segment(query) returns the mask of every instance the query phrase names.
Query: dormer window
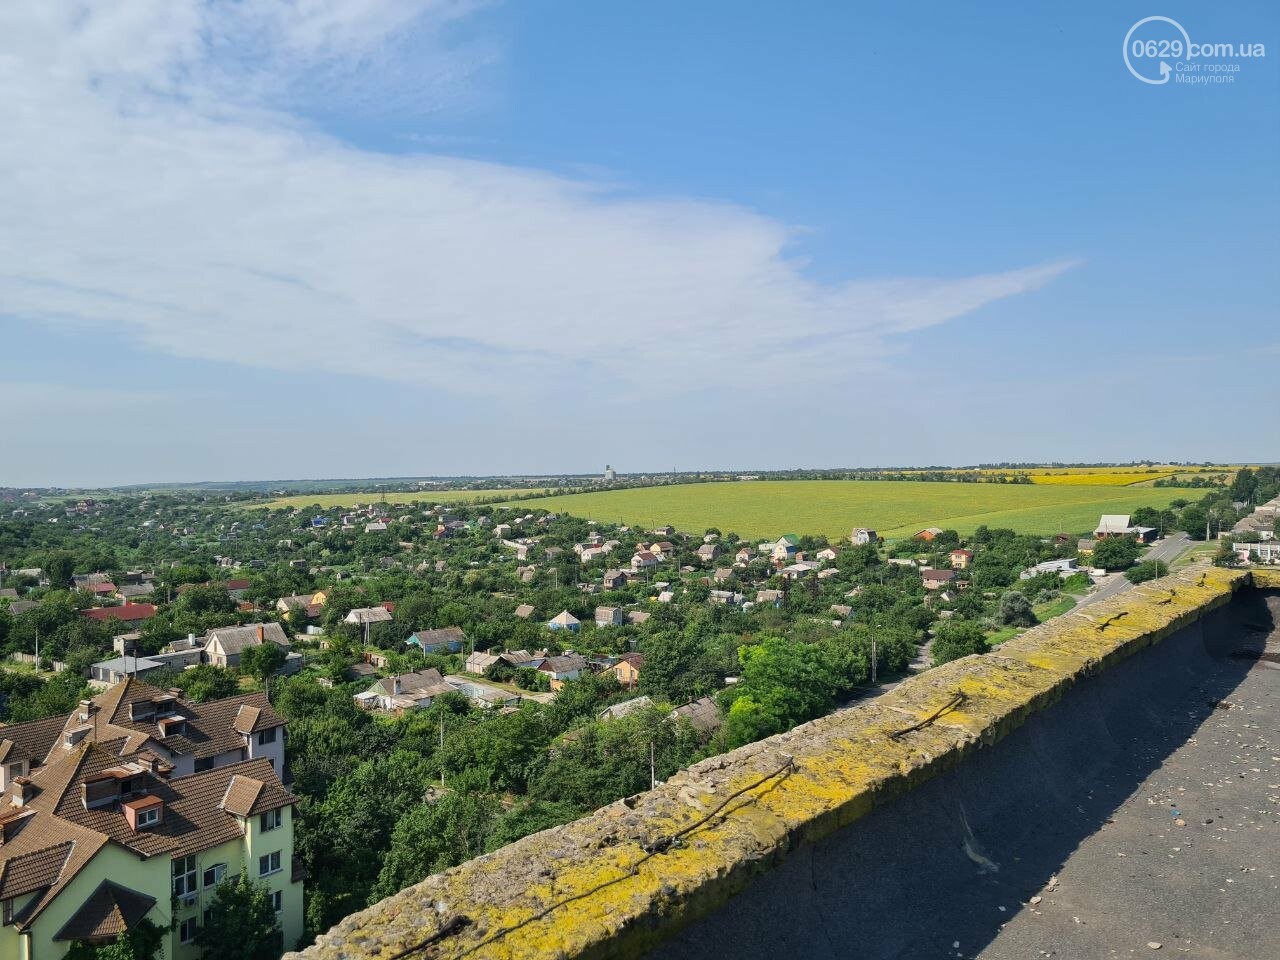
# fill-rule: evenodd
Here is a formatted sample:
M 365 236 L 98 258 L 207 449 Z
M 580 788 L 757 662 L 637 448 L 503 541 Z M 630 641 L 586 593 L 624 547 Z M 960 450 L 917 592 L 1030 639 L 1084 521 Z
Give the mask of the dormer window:
M 174 734 L 181 734 L 185 732 L 185 718 L 181 716 L 166 716 L 159 721 L 159 727 L 162 737 L 167 737 Z
M 164 804 L 160 797 L 152 796 L 145 796 L 121 804 L 121 809 L 130 827 L 136 832 L 157 826 L 162 821 Z

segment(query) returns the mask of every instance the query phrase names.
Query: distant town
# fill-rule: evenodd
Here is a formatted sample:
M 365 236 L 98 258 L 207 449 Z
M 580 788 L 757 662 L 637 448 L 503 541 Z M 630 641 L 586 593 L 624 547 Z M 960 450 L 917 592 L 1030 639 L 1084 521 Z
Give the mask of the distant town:
M 891 689 L 904 677 L 965 656 L 980 655 L 1025 630 L 1188 564 L 1279 564 L 1280 469 L 1234 468 L 1226 479 L 1187 485 L 1164 506 L 1101 514 L 1088 527 L 1036 534 L 982 524 L 964 533 L 931 524 L 892 538 L 852 514 L 839 540 L 797 526 L 760 539 L 709 524 L 699 529 L 603 522 L 539 507 L 539 497 L 496 502 L 528 487 L 494 485 L 490 503 L 465 481 L 404 491 L 405 500 L 347 492 L 350 503 L 262 505 L 264 491 L 132 490 L 77 497 L 64 491 L 7 491 L 0 509 L 0 786 L 8 799 L 0 847 L 1 955 L 46 955 L 68 945 L 150 937 L 172 958 L 204 956 L 224 937 L 252 938 L 268 956 L 305 943 L 346 915 L 444 868 L 647 788 L 686 766 Z M 934 478 L 904 487 L 927 492 L 947 481 Z M 611 466 L 596 482 L 619 482 Z

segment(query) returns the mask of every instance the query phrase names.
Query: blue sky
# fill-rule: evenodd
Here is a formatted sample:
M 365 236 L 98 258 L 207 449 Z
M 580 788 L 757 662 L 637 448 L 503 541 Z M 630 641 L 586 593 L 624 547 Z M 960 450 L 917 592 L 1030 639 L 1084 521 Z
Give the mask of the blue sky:
M 1275 460 L 1280 324 L 1280 11 L 1272 4 L 1073 4 L 1069 13 L 1036 5 L 471 3 L 464 0 L 315 0 L 224 5 L 187 0 L 126 0 L 110 6 L 19 0 L 0 9 L 0 159 L 0 404 L 8 412 L 0 485 L 425 474 L 774 467 L 1133 458 Z M 1243 61 L 1231 84 L 1150 86 L 1130 76 L 1120 56 L 1126 30 L 1153 12 L 1179 20 L 1196 42 L 1265 43 L 1267 56 Z

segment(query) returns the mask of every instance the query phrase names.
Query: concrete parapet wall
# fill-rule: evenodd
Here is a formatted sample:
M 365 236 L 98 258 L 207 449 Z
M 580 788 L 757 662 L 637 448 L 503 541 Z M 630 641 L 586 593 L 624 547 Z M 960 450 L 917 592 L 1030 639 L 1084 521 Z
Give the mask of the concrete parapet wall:
M 990 745 L 1057 700 L 1080 681 L 1162 640 L 1230 601 L 1234 592 L 1254 584 L 1253 572 L 1197 567 L 1150 583 L 1029 631 L 987 655 L 964 658 L 909 679 L 888 694 L 693 766 L 655 790 L 609 806 L 579 821 L 534 835 L 433 877 L 343 921 L 294 960 L 346 958 L 597 958 L 639 956 L 691 921 L 707 915 L 802 843 L 817 841 L 959 763 L 974 750 Z M 1257 586 L 1280 587 L 1280 574 L 1257 575 Z

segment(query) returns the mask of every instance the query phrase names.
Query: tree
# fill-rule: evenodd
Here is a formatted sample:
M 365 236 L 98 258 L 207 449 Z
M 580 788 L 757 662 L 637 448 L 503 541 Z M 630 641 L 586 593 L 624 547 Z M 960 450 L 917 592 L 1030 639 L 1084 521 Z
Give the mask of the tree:
M 1006 592 L 1000 597 L 999 614 L 1001 622 L 1007 625 L 1020 626 L 1033 626 L 1038 622 L 1030 601 L 1025 594 L 1019 591 L 1011 590 Z
M 487 833 L 501 808 L 497 798 L 482 794 L 450 792 L 433 801 L 422 803 L 413 808 L 396 824 L 388 851 L 382 861 L 381 869 L 369 895 L 369 903 L 373 904 L 430 875 L 485 852 Z
M 154 960 L 158 955 L 163 956 L 162 945 L 167 936 L 167 931 L 145 917 L 131 929 L 119 935 L 113 942 L 102 944 L 79 940 L 75 941 L 65 955 L 65 960 Z
M 210 956 L 216 956 L 221 960 L 276 960 L 282 950 L 281 931 L 269 890 L 265 884 L 251 881 L 243 869 L 235 882 L 224 881 L 217 886 L 212 903 L 206 910 L 203 922 L 197 930 L 196 943 Z
M 56 589 L 65 589 L 70 585 L 75 566 L 75 558 L 70 552 L 60 551 L 49 556 L 45 564 L 46 573 L 49 579 L 51 588 Z
M 286 656 L 284 649 L 274 642 L 268 641 L 247 647 L 242 652 L 240 658 L 240 671 L 256 678 L 263 684 L 283 666 Z
M 1095 545 L 1092 557 L 1095 566 L 1107 570 L 1123 570 L 1133 565 L 1141 551 L 1136 541 L 1127 537 L 1110 537 L 1098 541 Z
M 931 648 L 934 667 L 968 655 L 986 653 L 990 647 L 981 625 L 974 621 L 954 619 L 939 623 Z
M 1125 572 L 1126 579 L 1135 584 L 1161 577 L 1168 573 L 1168 566 L 1162 561 L 1148 561 L 1138 564 Z

